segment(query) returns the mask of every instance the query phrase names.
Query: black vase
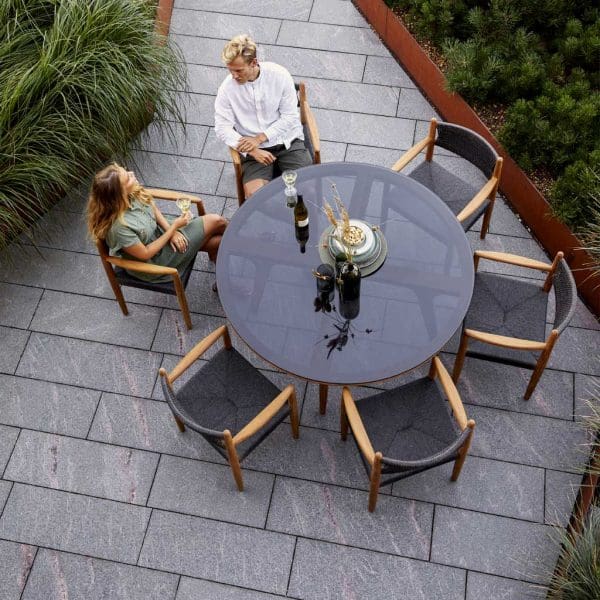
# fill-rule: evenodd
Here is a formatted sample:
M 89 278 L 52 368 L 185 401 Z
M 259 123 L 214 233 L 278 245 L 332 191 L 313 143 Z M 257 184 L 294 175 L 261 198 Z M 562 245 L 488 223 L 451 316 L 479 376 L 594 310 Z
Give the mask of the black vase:
M 339 302 L 339 311 L 342 318 L 349 319 L 353 319 L 359 314 L 360 304 L 360 295 L 361 275 L 359 267 L 355 264 L 351 262 L 346 262 L 341 265 L 338 278 Z

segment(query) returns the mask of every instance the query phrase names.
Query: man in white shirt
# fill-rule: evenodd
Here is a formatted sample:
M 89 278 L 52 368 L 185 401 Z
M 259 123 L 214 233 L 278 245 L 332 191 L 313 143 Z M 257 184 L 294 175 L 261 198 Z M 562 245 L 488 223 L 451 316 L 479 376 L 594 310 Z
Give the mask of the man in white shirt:
M 311 158 L 303 143 L 304 136 L 297 105 L 298 101 L 292 77 L 284 67 L 270 62 L 257 62 L 255 42 L 248 35 L 238 35 L 225 45 L 221 56 L 230 73 L 219 88 L 215 102 L 215 131 L 217 138 L 242 153 L 242 168 L 245 194 L 247 198 L 274 177 L 275 162 L 280 172 L 289 169 L 296 169 L 311 164 Z

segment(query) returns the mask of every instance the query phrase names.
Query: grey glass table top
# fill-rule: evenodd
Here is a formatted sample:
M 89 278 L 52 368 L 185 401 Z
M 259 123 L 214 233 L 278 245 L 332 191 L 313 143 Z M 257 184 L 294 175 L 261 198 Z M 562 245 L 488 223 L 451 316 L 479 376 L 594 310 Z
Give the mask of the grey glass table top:
M 450 211 L 436 195 L 414 180 L 387 169 L 360 163 L 328 163 L 299 169 L 296 186 L 308 206 L 310 235 L 303 254 L 295 237 L 293 209 L 286 206 L 283 181 L 279 177 L 259 190 L 236 211 L 222 239 L 216 269 L 220 299 L 229 322 L 245 342 L 260 356 L 282 370 L 313 381 L 328 384 L 357 384 L 381 380 L 401 374 L 421 364 L 440 350 L 459 327 L 469 305 L 473 288 L 474 274 L 471 248 L 461 226 Z M 331 183 L 335 183 L 352 219 L 359 219 L 380 227 L 387 241 L 388 255 L 380 270 L 362 279 L 359 315 L 348 322 L 339 315 L 337 289 L 332 312 L 315 311 L 316 280 L 312 273 L 321 262 L 317 245 L 321 234 L 330 223 L 322 209 L 326 201 L 333 204 Z

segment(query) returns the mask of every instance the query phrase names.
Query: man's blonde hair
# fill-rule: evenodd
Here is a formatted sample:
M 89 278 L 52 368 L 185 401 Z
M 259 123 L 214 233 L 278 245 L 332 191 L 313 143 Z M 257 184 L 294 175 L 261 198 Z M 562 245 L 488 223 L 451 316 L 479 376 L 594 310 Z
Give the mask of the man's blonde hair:
M 250 63 L 256 56 L 257 48 L 256 44 L 248 34 L 241 34 L 231 39 L 225 46 L 222 52 L 221 58 L 225 64 L 229 64 L 237 58 L 241 56 L 246 63 Z

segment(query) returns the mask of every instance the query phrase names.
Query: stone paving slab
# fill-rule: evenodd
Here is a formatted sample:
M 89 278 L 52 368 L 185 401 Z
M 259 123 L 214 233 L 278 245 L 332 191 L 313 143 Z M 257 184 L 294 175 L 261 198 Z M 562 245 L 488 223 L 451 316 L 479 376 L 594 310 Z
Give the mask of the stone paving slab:
M 195 517 L 154 510 L 152 514 L 138 564 L 188 575 L 274 593 L 285 594 L 294 548 L 294 540 L 292 536 Z
M 432 543 L 431 560 L 440 563 L 496 575 L 502 575 L 536 583 L 546 581 L 556 562 L 560 544 L 557 536 L 553 544 L 548 542 L 552 532 L 557 533 L 551 527 L 498 516 L 438 506 L 436 511 Z
M 579 421 L 585 416 L 593 414 L 590 404 L 596 398 L 600 392 L 600 378 L 585 375 L 575 374 L 575 406 L 574 411 L 576 420 Z
M 37 332 L 67 336 L 92 341 L 111 343 L 141 349 L 150 349 L 161 315 L 161 309 L 139 305 L 129 315 L 124 316 L 113 300 L 109 300 L 46 290 L 43 295 L 29 329 Z
M 217 185 L 223 168 L 222 163 L 195 158 L 174 156 L 166 154 L 143 152 L 136 152 L 137 172 L 145 186 L 179 190 L 196 194 L 216 194 Z
M 211 66 L 190 64 L 188 67 L 188 76 L 187 83 L 191 92 L 201 94 L 216 96 L 219 86 L 228 74 L 227 70 L 224 65 L 218 66 Z
M 136 562 L 151 511 L 147 508 L 60 491 L 41 488 L 15 483 L 0 520 L 0 538 L 62 550 L 131 564 Z
M 467 589 L 466 600 L 481 600 L 484 598 L 494 598 L 494 600 L 541 600 L 546 597 L 546 592 L 541 586 L 528 583 L 470 571 L 467 577 Z
M 127 396 L 103 393 L 102 397 L 89 434 L 90 439 L 118 445 L 183 457 L 198 458 L 214 462 L 225 462 L 215 450 L 197 433 L 188 429 L 183 433 L 179 432 L 170 409 L 166 403 Z
M 214 126 L 214 96 L 192 93 L 189 91 L 183 92 L 181 91 L 176 94 L 177 101 L 184 113 L 185 119 L 188 124 L 194 124 L 210 126 Z M 167 186 L 161 181 L 160 187 Z
M 562 527 L 567 527 L 572 513 L 577 493 L 582 482 L 582 474 L 565 473 L 551 470 L 546 470 L 545 491 L 545 523 L 555 525 Z
M 12 488 L 12 483 L 4 480 L 0 480 L 0 515 L 4 507 L 7 499 Z M 1 569 L 1 564 L 0 567 Z
M 474 455 L 489 458 L 500 456 L 505 460 L 527 465 L 572 472 L 581 461 L 583 446 L 586 442 L 586 437 L 582 428 L 574 422 L 481 407 L 472 406 L 468 414 L 476 420 L 476 433 L 473 437 L 471 451 Z
M 25 330 L 5 327 L 0 326 L 0 338 L 2 340 L 5 351 L 0 354 L 0 372 L 7 373 L 14 373 L 20 360 L 21 356 L 30 336 L 29 332 Z
M 16 374 L 25 377 L 36 378 L 41 372 L 50 381 L 118 393 L 148 397 L 151 393 L 160 362 L 160 355 L 150 352 L 33 332 L 31 336 Z
M 369 55 L 367 56 L 363 79 L 364 83 L 371 83 L 385 85 L 392 85 L 404 88 L 416 89 L 416 86 L 404 69 L 398 63 L 394 58 L 390 57 Z
M 85 437 L 90 427 L 100 396 L 100 392 L 86 389 L 17 377 L 1 375 L 0 380 L 0 387 L 3 391 L 0 401 L 0 419 L 3 424 L 77 437 Z
M 382 86 L 323 79 L 306 78 L 302 79 L 306 84 L 309 95 L 310 108 L 323 108 L 344 111 L 389 116 L 395 116 L 398 104 L 399 89 L 388 86 Z
M 134 504 L 146 505 L 158 462 L 158 456 L 147 452 L 71 438 L 64 436 L 24 430 L 19 438 L 3 477 L 8 480 L 99 497 Z
M 23 600 L 115 600 L 174 600 L 179 578 L 173 574 L 164 573 L 109 561 L 59 552 L 54 550 L 40 549 L 23 595 Z
M 112 297 L 112 293 L 100 260 L 97 256 L 82 254 L 75 255 L 71 252 L 46 248 L 37 253 L 32 247 L 22 246 L 18 251 L 12 246 L 0 258 L 0 271 L 5 282 L 60 291 L 84 294 L 91 296 Z M 25 261 L 28 268 L 22 268 Z
M 201 6 L 202 10 L 223 13 L 227 15 L 238 15 L 257 16 L 279 18 L 290 20 L 307 20 L 310 14 L 313 0 L 287 0 L 284 5 L 280 0 L 253 0 L 252 5 L 245 5 L 241 4 L 236 0 L 202 0 Z M 176 8 L 185 8 L 198 10 L 199 6 L 198 0 L 176 0 L 175 4 Z
M 368 23 L 352 3 L 344 0 L 315 0 L 310 14 L 310 22 L 344 25 L 358 27 L 369 27 Z M 286 20 L 289 17 L 285 16 Z
M 36 548 L 25 544 L 21 544 L 0 540 L 0 570 L 0 596 L 5 600 L 20 600 L 22 592 L 24 588 L 33 562 L 36 555 Z
M 264 442 L 249 455 L 244 463 L 247 467 L 280 475 L 292 474 L 296 477 L 311 481 L 335 484 L 368 490 L 368 480 L 353 441 L 342 442 L 336 433 L 301 427 L 299 439 L 293 440 L 288 424 L 281 424 Z
M 13 327 L 21 329 L 26 329 L 30 323 L 37 306 L 43 290 L 41 290 L 29 287 L 4 283 L 0 283 L 0 325 Z
M 595 376 L 600 376 L 600 332 L 572 327 L 567 327 L 561 334 L 554 348 L 548 364 L 550 368 L 562 369 Z
M 464 598 L 465 576 L 464 571 L 430 563 L 321 542 L 299 538 L 297 543 L 288 595 L 297 598 L 316 600 L 324 600 L 347 597 L 365 599 L 376 599 L 393 598 L 397 600 L 413 600 L 417 598 L 444 598 L 450 600 L 458 600 Z
M 389 52 L 379 41 L 376 35 L 368 28 L 347 27 L 336 25 L 283 21 L 277 37 L 277 44 L 284 45 L 334 51 L 381 56 L 389 56 Z
M 0 425 L 0 474 L 2 474 L 8 462 L 16 441 L 19 434 L 20 430 L 16 428 Z
M 171 130 L 161 130 L 152 123 L 149 128 L 145 131 L 145 136 L 138 140 L 135 145 L 138 150 L 194 157 L 198 156 L 198 149 L 203 147 L 208 130 L 207 125 L 186 124 L 185 129 L 178 124 L 173 124 Z
M 393 495 L 482 512 L 544 523 L 544 469 L 468 456 L 458 480 L 454 482 L 450 479 L 453 463 L 441 466 L 394 483 L 392 490 Z M 476 428 L 475 435 L 479 434 Z
M 468 357 L 465 361 L 457 386 L 464 403 L 473 404 L 494 408 L 571 420 L 573 413 L 573 373 L 546 369 L 529 400 L 524 400 L 523 396 L 531 376 L 531 370 L 489 361 Z M 449 371 L 453 368 L 455 357 L 450 355 L 444 357 L 444 362 Z
M 261 16 L 251 16 L 210 12 L 195 10 L 179 9 L 173 9 L 171 20 L 170 30 L 174 33 L 217 38 L 222 39 L 229 39 L 242 32 L 247 33 L 258 43 L 275 43 L 281 24 L 281 20 L 268 18 Z
M 399 555 L 427 560 L 429 555 L 433 512 L 433 505 L 382 495 L 378 500 L 378 511 L 368 513 L 368 493 L 334 486 L 317 484 L 277 476 L 267 525 L 268 529 L 298 536 Z
M 32 237 L 40 248 L 47 247 L 78 252 L 97 254 L 96 248 L 94 243 L 88 234 L 85 223 L 85 215 L 80 212 L 69 211 L 54 207 L 35 224 L 35 236 L 32 229 Z M 22 237 L 23 241 L 27 239 L 25 233 Z
M 193 460 L 163 456 L 156 474 L 148 504 L 151 507 L 245 525 L 263 528 L 265 524 L 273 487 L 274 475 L 255 472 L 243 469 L 244 493 L 238 492 L 230 467 Z M 173 489 L 177 489 L 177 494 L 173 495 Z
M 282 596 L 264 593 L 203 580 L 181 577 L 180 583 L 178 588 L 176 600 L 197 600 L 205 598 L 208 599 L 231 600 L 274 600 L 282 597 Z

